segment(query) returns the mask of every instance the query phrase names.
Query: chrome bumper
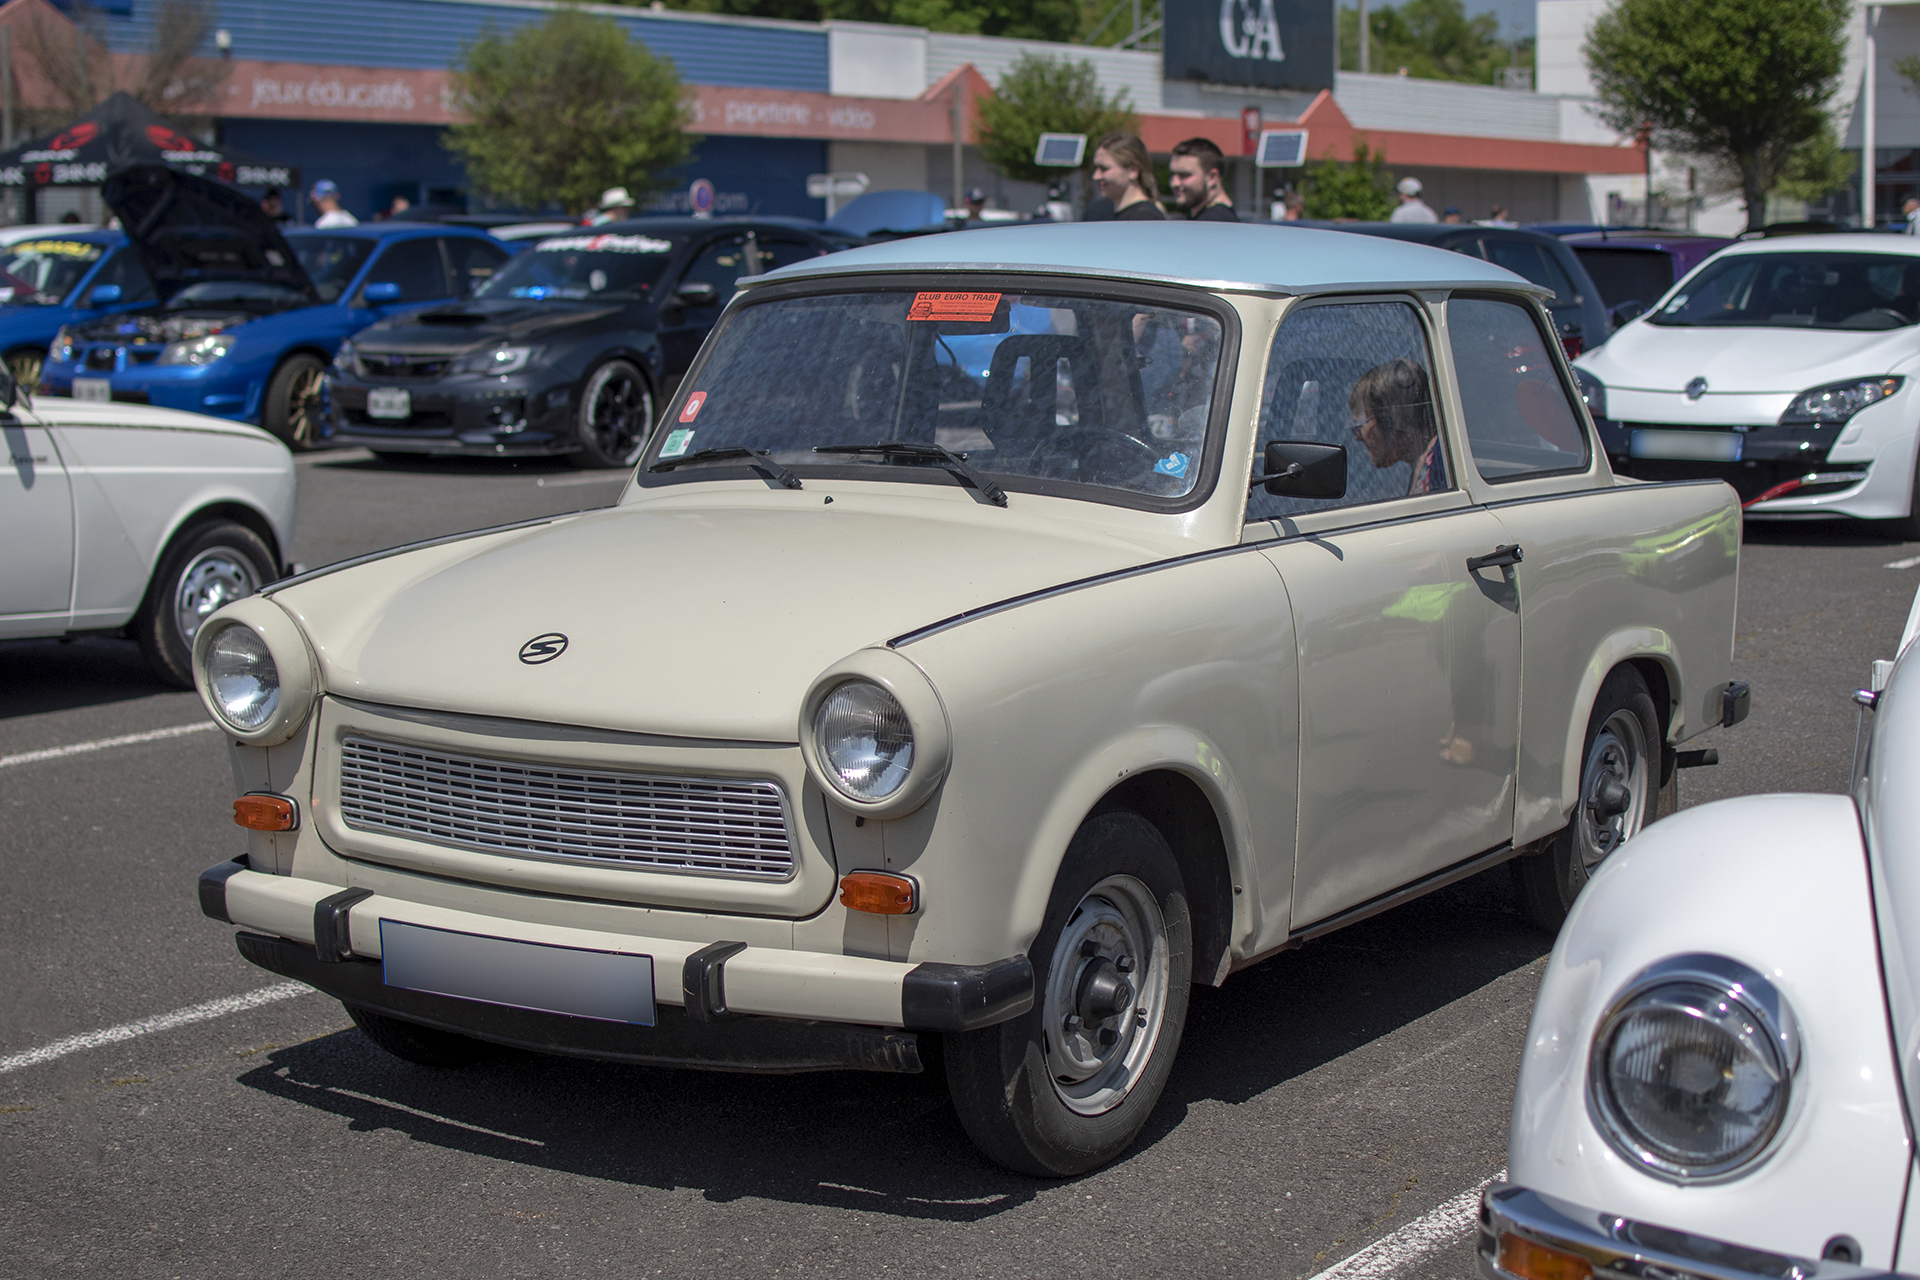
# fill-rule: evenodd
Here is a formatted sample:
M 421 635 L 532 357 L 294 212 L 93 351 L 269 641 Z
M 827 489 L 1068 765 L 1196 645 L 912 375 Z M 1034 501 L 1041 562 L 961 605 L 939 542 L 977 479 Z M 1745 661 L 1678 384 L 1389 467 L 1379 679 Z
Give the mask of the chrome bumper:
M 1899 1273 L 1832 1260 L 1815 1260 L 1772 1253 L 1584 1208 L 1519 1186 L 1502 1184 L 1488 1188 L 1482 1199 L 1477 1256 L 1478 1273 L 1486 1280 L 1527 1280 L 1500 1265 L 1501 1241 L 1511 1236 L 1585 1259 L 1600 1280 L 1865 1280 L 1870 1277 L 1895 1277 Z

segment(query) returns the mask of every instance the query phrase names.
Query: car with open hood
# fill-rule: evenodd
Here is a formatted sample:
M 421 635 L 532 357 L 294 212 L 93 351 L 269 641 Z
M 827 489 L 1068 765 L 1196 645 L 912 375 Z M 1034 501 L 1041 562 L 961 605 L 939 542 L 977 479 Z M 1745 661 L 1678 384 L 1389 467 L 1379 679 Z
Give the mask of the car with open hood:
M 935 1041 L 961 1122 L 992 1159 L 1036 1175 L 1070 1175 L 1116 1157 L 1152 1112 L 1180 1041 L 1189 991 L 1458 878 L 1511 861 L 1531 912 L 1557 924 L 1592 868 L 1673 803 L 1679 745 L 1745 715 L 1747 692 L 1729 676 L 1740 521 L 1727 486 L 1621 483 L 1606 470 L 1538 287 L 1481 259 L 1372 237 L 1227 224 L 1113 224 L 972 230 L 847 250 L 743 281 L 613 506 L 444 539 L 287 580 L 218 613 L 195 642 L 199 690 L 230 742 L 246 853 L 203 874 L 200 901 L 253 962 L 336 995 L 375 1042 L 412 1061 L 455 1065 L 502 1043 L 586 1056 L 740 1070 L 923 1070 Z
M 11 239 L 0 251 L 0 356 L 17 385 L 30 393 L 38 388 L 46 355 L 63 326 L 153 304 L 156 296 L 138 254 L 118 231 L 34 227 L 34 235 Z
M 735 289 L 736 281 L 832 252 L 835 243 L 798 225 L 751 219 L 643 218 L 570 230 L 538 239 L 462 301 L 378 322 L 341 346 L 328 375 L 332 441 L 386 453 L 565 454 L 584 467 L 632 465 L 655 419 L 655 405 L 675 388 Z
M 1557 940 L 1538 991 L 1513 1109 L 1508 1182 L 1486 1191 L 1479 1244 L 1479 1272 L 1489 1280 L 1630 1276 L 1691 1280 L 1778 1280 L 1920 1274 L 1920 1202 L 1913 1135 L 1920 1120 L 1920 728 L 1920 596 L 1915 597 L 1894 659 L 1877 662 L 1856 698 L 1863 717 L 1851 795 L 1776 794 L 1734 798 L 1688 810 L 1636 839 L 1596 874 Z
M 259 424 L 296 449 L 318 443 L 324 421 L 323 374 L 343 339 L 389 314 L 461 298 L 509 257 L 507 249 L 478 229 L 430 224 L 383 223 L 365 227 L 282 230 L 249 196 L 221 183 L 156 165 L 136 165 L 117 171 L 103 186 L 103 197 L 120 219 L 153 287 L 158 302 L 131 311 L 67 324 L 55 335 L 40 381 L 45 392 L 81 399 L 155 405 Z
M 1920 539 L 1920 465 L 1920 389 L 1920 242 L 1908 237 L 1835 234 L 1762 239 L 1727 246 L 1682 278 L 1640 317 L 1621 327 L 1603 349 L 1580 356 L 1575 367 L 1615 471 L 1649 480 L 1722 478 L 1737 489 L 1750 517 L 1787 520 L 1845 518 L 1876 521 L 1898 538 Z

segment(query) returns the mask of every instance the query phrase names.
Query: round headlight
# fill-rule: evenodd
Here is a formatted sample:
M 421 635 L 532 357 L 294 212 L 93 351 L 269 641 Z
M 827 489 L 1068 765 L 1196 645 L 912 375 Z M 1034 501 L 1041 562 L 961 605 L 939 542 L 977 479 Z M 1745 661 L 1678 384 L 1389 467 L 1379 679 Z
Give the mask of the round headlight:
M 850 798 L 861 801 L 881 801 L 895 794 L 906 781 L 914 762 L 914 730 L 903 707 L 883 686 L 863 680 L 849 680 L 835 687 L 821 700 L 814 724 L 816 747 L 831 784 Z
M 234 729 L 244 732 L 260 729 L 276 714 L 281 701 L 280 675 L 265 642 L 248 626 L 231 624 L 218 631 L 206 650 L 205 669 L 211 704 L 218 716 Z
M 1750 969 L 1719 957 L 1694 956 L 1660 965 L 1629 986 L 1601 1024 L 1591 1052 L 1589 1096 L 1600 1128 L 1617 1150 L 1645 1171 L 1675 1182 L 1696 1182 L 1735 1175 L 1765 1155 L 1785 1122 L 1797 1058 L 1797 1033 L 1787 1007 L 1771 984 Z

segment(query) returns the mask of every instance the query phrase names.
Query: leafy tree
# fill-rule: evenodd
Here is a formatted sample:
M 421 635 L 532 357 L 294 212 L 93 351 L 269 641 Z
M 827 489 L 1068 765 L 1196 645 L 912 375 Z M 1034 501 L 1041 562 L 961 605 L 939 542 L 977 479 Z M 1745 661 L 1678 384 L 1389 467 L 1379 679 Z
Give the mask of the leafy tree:
M 1820 200 L 1848 185 L 1858 176 L 1859 161 L 1842 149 L 1837 133 L 1830 119 L 1819 134 L 1791 152 L 1772 190 L 1773 194 L 1810 202 Z
M 445 146 L 463 161 L 477 188 L 509 202 L 536 208 L 555 201 L 571 215 L 592 207 L 605 187 L 624 186 L 636 195 L 664 186 L 661 174 L 688 159 L 692 139 L 683 131 L 691 119 L 673 63 L 652 55 L 611 19 L 564 6 L 551 11 L 543 21 L 504 35 L 490 28 L 464 49 L 452 79 L 470 122 L 449 129 Z
M 1061 170 L 1037 167 L 1032 162 L 1041 132 L 1083 133 L 1090 139 L 1086 161 L 1091 164 L 1093 144 L 1104 134 L 1116 131 L 1137 132 L 1138 122 L 1123 90 L 1109 96 L 1100 91 L 1092 62 L 1023 54 L 1005 73 L 994 95 L 979 100 L 978 144 L 984 159 L 1005 175 L 1020 180 L 1044 182 L 1059 178 Z
M 1075 39 L 1083 23 L 1080 0 L 668 0 L 669 7 L 692 11 L 809 21 L 836 19 L 921 26 L 937 31 L 1066 42 Z
M 1308 164 L 1303 173 L 1302 192 L 1305 202 L 1304 215 L 1311 219 L 1386 220 L 1396 204 L 1392 176 L 1385 168 L 1384 153 L 1370 151 L 1364 136 L 1356 135 L 1353 142 L 1353 159 L 1349 164 L 1330 157 Z
M 1599 116 L 1611 127 L 1628 134 L 1650 124 L 1655 146 L 1697 155 L 1738 175 L 1750 230 L 1764 225 L 1766 196 L 1783 180 L 1796 155 L 1832 128 L 1826 105 L 1836 89 L 1843 62 L 1843 30 L 1851 11 L 1851 0 L 1619 0 L 1592 25 L 1584 52 L 1600 103 Z
M 1368 6 L 1369 58 L 1371 70 L 1391 72 L 1405 66 L 1410 77 L 1478 83 L 1496 83 L 1502 70 L 1515 64 L 1513 48 L 1499 39 L 1499 19 L 1489 12 L 1468 17 L 1461 0 L 1407 0 L 1397 7 Z M 1358 70 L 1358 9 L 1343 7 L 1338 11 L 1340 67 Z M 1523 41 L 1519 66 L 1532 67 L 1533 40 Z

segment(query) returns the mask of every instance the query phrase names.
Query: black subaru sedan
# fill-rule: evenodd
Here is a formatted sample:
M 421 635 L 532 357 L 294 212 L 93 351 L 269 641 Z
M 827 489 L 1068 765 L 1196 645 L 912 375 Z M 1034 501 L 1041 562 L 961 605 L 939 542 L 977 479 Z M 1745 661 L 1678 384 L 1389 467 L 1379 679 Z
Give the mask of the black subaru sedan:
M 734 290 L 735 281 L 834 250 L 841 246 L 808 228 L 774 220 L 642 218 L 547 237 L 504 265 L 465 301 L 399 315 L 372 325 L 341 346 L 327 377 L 332 443 L 390 454 L 565 455 L 583 467 L 629 466 L 642 450 L 658 404 L 670 396 Z

